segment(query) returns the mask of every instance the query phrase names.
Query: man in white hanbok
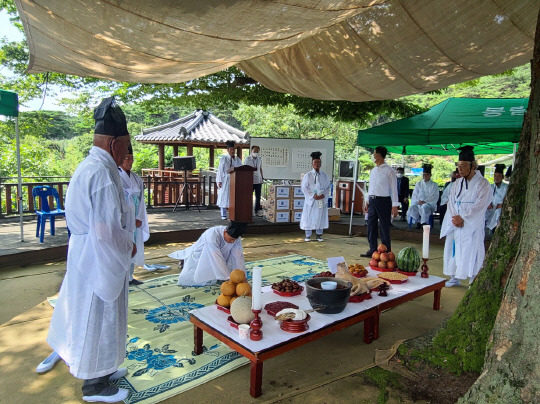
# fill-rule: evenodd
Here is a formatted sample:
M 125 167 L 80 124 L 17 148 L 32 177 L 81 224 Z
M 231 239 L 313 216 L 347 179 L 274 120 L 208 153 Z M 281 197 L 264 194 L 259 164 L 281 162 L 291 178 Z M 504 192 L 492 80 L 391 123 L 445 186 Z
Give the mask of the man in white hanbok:
M 109 385 L 109 381 L 121 377 L 127 373 L 126 369 L 117 369 L 125 357 L 127 326 L 127 299 L 130 261 L 137 251 L 132 238 L 136 223 L 128 221 L 128 211 L 117 166 L 123 162 L 128 149 L 129 135 L 124 114 L 111 97 L 103 101 L 93 113 L 96 120 L 94 144 L 87 157 L 77 168 L 71 180 L 66 199 L 66 220 L 71 233 L 67 258 L 67 271 L 60 290 L 51 321 L 47 341 L 57 355 L 65 361 L 76 378 L 83 379 L 83 400 L 93 402 L 113 402 L 125 400 L 129 394 L 128 390 Z
M 498 224 L 500 218 L 502 205 L 506 194 L 508 189 L 508 184 L 503 182 L 503 175 L 505 164 L 496 164 L 495 167 L 494 180 L 494 184 L 491 185 L 491 190 L 492 198 L 491 203 L 488 207 L 486 214 L 486 227 L 492 232 Z
M 322 238 L 323 230 L 329 227 L 328 214 L 328 199 L 330 191 L 330 180 L 327 174 L 320 169 L 321 165 L 321 152 L 313 152 L 311 155 L 313 169 L 304 175 L 301 186 L 305 199 L 300 222 L 300 228 L 305 231 L 305 241 L 310 242 L 313 230 L 316 230 L 316 240 L 322 242 Z
M 128 153 L 119 168 L 120 177 L 124 191 L 124 196 L 128 207 L 128 211 L 130 215 L 130 220 L 135 221 L 135 230 L 133 238 L 137 248 L 137 254 L 132 258 L 130 270 L 129 281 L 129 285 L 139 285 L 144 283 L 134 278 L 133 275 L 135 266 L 144 266 L 144 242 L 148 240 L 149 236 L 149 228 L 147 215 L 144 198 L 144 185 L 142 180 L 138 175 L 131 171 L 134 159 L 132 145 L 130 144 L 128 148 Z
M 232 222 L 229 226 L 215 226 L 205 231 L 200 237 L 195 244 L 185 249 L 169 254 L 169 257 L 183 261 L 182 269 L 178 279 L 178 285 L 183 286 L 202 286 L 215 283 L 221 280 L 228 280 L 231 272 L 235 269 L 241 269 L 245 271 L 245 264 L 241 239 L 241 235 L 245 233 L 246 223 Z
M 216 178 L 216 182 L 218 186 L 218 193 L 217 204 L 220 208 L 221 212 L 221 218 L 226 221 L 227 217 L 227 208 L 229 207 L 230 189 L 230 173 L 234 168 L 242 165 L 241 159 L 235 155 L 235 145 L 234 141 L 226 141 L 227 150 L 227 154 L 222 156 L 220 159 Z
M 444 251 L 444 262 L 443 273 L 452 277 L 446 282 L 445 287 L 450 287 L 460 285 L 460 281 L 469 277 L 471 284 L 482 266 L 485 255 L 484 238 L 484 228 L 485 212 L 491 201 L 490 185 L 476 168 L 472 146 L 463 146 L 459 155 L 458 170 L 461 177 L 452 186 L 449 198 L 447 211 L 441 229 L 441 238 L 446 236 Z
M 412 196 L 410 206 L 407 215 L 409 223 L 416 222 L 419 226 L 428 224 L 430 216 L 436 211 L 438 198 L 439 198 L 439 189 L 437 184 L 431 180 L 432 172 L 431 174 L 432 164 L 423 164 L 423 180 L 416 183 Z

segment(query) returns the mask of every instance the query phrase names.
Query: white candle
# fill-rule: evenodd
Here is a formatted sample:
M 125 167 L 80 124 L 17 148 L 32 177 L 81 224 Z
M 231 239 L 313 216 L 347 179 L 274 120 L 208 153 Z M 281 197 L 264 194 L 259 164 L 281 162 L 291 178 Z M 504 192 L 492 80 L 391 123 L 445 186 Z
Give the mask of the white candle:
M 430 229 L 430 225 L 424 225 L 423 228 L 423 240 L 422 257 L 426 259 L 430 258 L 429 257 L 429 245 Z
M 252 271 L 252 310 L 262 310 L 262 267 L 254 267 Z

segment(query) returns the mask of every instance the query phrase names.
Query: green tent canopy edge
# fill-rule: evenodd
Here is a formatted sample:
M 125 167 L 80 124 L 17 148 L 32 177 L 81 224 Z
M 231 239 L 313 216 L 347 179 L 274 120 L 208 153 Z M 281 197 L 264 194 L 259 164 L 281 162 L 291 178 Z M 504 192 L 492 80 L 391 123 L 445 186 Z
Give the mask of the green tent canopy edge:
M 420 114 L 367 129 L 358 131 L 357 145 L 370 148 L 378 146 L 384 146 L 388 148 L 389 152 L 410 155 L 455 155 L 459 153 L 456 149 L 464 145 L 471 145 L 475 147 L 475 154 L 508 154 L 513 153 L 514 143 L 518 143 L 523 125 L 523 119 L 528 103 L 528 98 L 485 99 L 477 98 L 450 98 Z

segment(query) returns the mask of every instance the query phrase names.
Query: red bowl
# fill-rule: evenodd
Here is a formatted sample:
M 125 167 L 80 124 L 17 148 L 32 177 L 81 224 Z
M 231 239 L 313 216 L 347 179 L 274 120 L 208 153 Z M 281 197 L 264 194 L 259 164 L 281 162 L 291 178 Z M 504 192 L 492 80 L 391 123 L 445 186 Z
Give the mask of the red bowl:
M 362 275 L 353 273 L 351 273 L 351 275 L 357 278 L 362 278 L 367 276 L 367 273 Z
M 298 333 L 306 331 L 309 329 L 309 325 L 307 324 L 311 317 L 308 313 L 307 316 L 304 320 L 289 320 L 281 321 L 280 324 L 280 328 L 285 331 L 288 332 L 294 333 Z
M 239 323 L 238 323 L 234 320 L 232 316 L 229 316 L 227 319 L 231 327 L 238 329 L 238 327 Z
M 359 303 L 372 298 L 371 293 L 371 291 L 367 292 L 366 292 L 360 295 L 350 296 L 349 301 L 351 303 Z
M 370 268 L 373 270 L 381 272 L 392 272 L 396 270 L 397 270 L 397 268 L 391 269 L 386 268 L 386 269 L 381 268 L 372 266 L 370 264 Z
M 304 289 L 303 286 L 300 286 L 300 290 L 295 292 L 283 292 L 272 289 L 274 293 L 284 297 L 290 297 L 300 295 Z

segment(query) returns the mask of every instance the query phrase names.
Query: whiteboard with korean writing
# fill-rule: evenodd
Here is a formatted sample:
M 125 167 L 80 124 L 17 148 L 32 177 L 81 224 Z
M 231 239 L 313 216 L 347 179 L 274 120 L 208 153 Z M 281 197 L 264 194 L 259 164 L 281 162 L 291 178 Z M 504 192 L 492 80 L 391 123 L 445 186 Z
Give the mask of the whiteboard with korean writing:
M 304 174 L 312 169 L 310 153 L 318 151 L 322 152 L 321 161 L 321 170 L 325 172 L 330 178 L 333 178 L 334 156 L 334 140 L 289 139 L 279 138 L 253 137 L 250 140 L 250 150 L 252 146 L 259 146 L 263 172 L 265 179 L 274 180 L 300 180 L 303 174 Z

